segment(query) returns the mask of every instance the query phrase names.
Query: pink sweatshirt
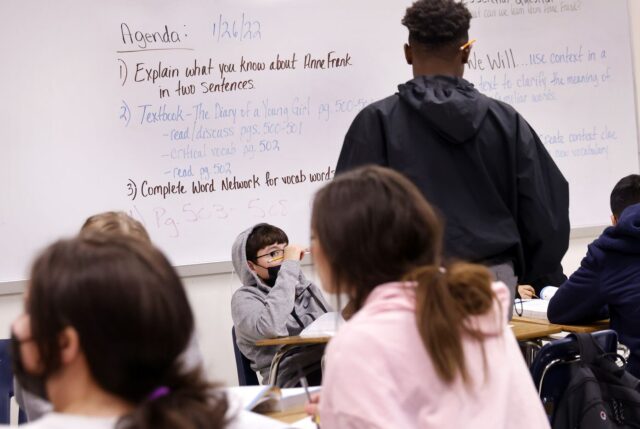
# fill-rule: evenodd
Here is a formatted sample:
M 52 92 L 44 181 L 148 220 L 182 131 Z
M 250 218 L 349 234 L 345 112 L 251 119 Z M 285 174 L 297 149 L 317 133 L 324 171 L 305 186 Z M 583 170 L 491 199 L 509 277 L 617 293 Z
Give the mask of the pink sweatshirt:
M 415 286 L 410 283 L 387 283 L 379 286 L 371 293 L 362 309 L 347 323 L 343 326 L 328 345 L 320 405 L 320 420 L 323 429 L 378 428 L 382 429 L 437 428 L 512 429 L 549 428 L 549 424 L 516 340 L 506 321 L 509 303 L 509 290 L 501 283 L 494 283 L 493 288 L 503 309 L 501 318 L 497 302 L 492 312 L 469 319 L 489 336 L 484 343 L 488 369 L 485 375 L 480 345 L 471 340 L 463 340 L 467 368 L 473 379 L 470 386 L 465 386 L 460 378 L 448 386 L 438 378 L 417 330 L 415 319 Z

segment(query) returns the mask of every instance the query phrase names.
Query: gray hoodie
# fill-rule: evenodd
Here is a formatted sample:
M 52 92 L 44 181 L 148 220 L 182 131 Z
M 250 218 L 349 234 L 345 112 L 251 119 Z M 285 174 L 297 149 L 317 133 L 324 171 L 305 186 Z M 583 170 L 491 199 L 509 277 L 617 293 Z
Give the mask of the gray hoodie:
M 246 256 L 246 241 L 255 226 L 241 233 L 237 238 L 232 249 L 232 263 L 242 282 L 243 286 L 234 293 L 231 303 L 232 316 L 235 328 L 238 346 L 243 355 L 249 359 L 254 370 L 260 373 L 264 381 L 268 380 L 271 362 L 279 347 L 260 347 L 254 345 L 257 340 L 286 336 L 298 336 L 303 329 L 324 313 L 333 310 L 324 298 L 319 288 L 306 279 L 302 272 L 299 261 L 286 260 L 282 263 L 277 279 L 273 287 L 269 287 L 248 266 Z M 289 385 L 297 376 L 297 367 L 308 368 L 320 362 L 322 355 L 322 349 L 317 347 L 306 347 L 295 353 L 291 354 L 281 362 L 277 384 L 281 386 Z

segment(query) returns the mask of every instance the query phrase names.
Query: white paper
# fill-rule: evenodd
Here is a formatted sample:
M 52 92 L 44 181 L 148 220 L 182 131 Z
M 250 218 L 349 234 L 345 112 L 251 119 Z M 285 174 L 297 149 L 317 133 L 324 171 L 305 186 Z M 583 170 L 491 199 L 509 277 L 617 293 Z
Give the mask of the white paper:
M 304 329 L 300 334 L 301 337 L 309 338 L 329 336 L 334 336 L 341 324 L 345 323 L 345 320 L 339 312 L 329 312 L 324 314 Z

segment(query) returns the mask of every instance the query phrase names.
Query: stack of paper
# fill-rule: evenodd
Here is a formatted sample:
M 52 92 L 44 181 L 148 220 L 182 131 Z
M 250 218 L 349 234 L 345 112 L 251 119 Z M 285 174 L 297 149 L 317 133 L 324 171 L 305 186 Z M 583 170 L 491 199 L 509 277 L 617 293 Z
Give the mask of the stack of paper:
M 549 301 L 540 299 L 533 299 L 529 300 L 522 300 L 522 317 L 528 318 L 539 319 L 548 321 L 547 314 L 547 310 Z M 516 310 L 519 310 L 520 303 L 516 301 L 515 306 Z
M 319 317 L 319 318 L 305 328 L 300 334 L 301 337 L 310 338 L 332 336 L 336 333 L 340 325 L 346 322 L 339 312 L 328 312 Z

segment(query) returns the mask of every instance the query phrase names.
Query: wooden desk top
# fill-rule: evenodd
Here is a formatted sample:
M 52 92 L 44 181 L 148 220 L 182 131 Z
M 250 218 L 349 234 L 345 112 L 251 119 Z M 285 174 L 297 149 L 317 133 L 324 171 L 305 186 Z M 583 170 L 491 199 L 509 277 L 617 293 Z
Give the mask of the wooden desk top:
M 287 411 L 267 413 L 265 415 L 269 417 L 284 423 L 293 423 L 302 419 L 308 416 L 304 411 L 296 410 L 291 411 Z
M 323 344 L 328 343 L 332 336 L 312 337 L 308 337 L 292 336 L 290 337 L 283 337 L 271 339 L 267 339 L 256 341 L 255 346 L 265 346 L 288 345 L 302 345 L 319 344 Z
M 556 324 L 552 324 L 545 320 L 540 319 L 528 318 L 514 316 L 512 320 L 512 324 L 515 321 L 524 322 L 533 324 L 537 324 L 558 326 L 563 330 L 561 331 L 580 333 L 589 333 L 610 328 L 609 327 L 609 320 L 604 320 L 595 322 L 591 324 L 583 325 L 574 325 Z
M 536 338 L 540 338 L 563 331 L 574 332 L 593 332 L 608 328 L 609 321 L 601 321 L 588 325 L 564 325 L 552 324 L 544 320 L 519 317 L 515 317 L 509 322 L 518 341 L 524 341 Z M 284 337 L 260 340 L 256 342 L 256 346 L 300 345 L 323 344 L 328 343 L 332 336 L 310 337 L 290 336 L 292 337 Z
M 515 318 L 509 322 L 517 341 L 524 341 L 548 336 L 562 331 L 562 328 L 558 325 L 554 325 L 547 323 L 533 323 L 522 320 L 517 320 Z

